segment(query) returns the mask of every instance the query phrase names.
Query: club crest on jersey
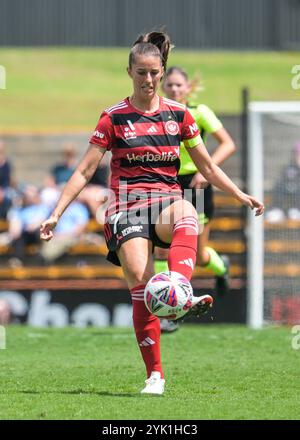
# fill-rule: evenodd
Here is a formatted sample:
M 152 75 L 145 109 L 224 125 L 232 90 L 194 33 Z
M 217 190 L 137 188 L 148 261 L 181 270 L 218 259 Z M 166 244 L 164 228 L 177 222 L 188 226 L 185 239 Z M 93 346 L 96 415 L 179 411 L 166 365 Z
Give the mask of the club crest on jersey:
M 174 136 L 178 134 L 179 130 L 179 126 L 177 122 L 173 120 L 170 120 L 164 123 L 164 124 L 166 132 L 170 135 L 172 135 Z

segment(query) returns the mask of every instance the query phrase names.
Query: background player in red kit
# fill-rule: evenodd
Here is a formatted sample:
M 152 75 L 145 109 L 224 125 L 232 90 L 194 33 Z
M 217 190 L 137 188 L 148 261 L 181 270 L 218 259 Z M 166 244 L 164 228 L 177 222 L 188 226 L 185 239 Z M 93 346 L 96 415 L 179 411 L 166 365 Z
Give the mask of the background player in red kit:
M 139 37 L 130 50 L 128 72 L 133 82 L 133 95 L 103 112 L 92 137 L 87 151 L 66 185 L 58 202 L 50 218 L 41 225 L 40 235 L 43 240 L 50 240 L 53 235 L 53 230 L 66 208 L 85 186 L 94 173 L 107 149 L 111 151 L 111 186 L 114 196 L 109 203 L 105 228 L 105 234 L 109 251 L 108 259 L 116 264 L 121 264 L 131 294 L 133 307 L 133 323 L 137 340 L 147 371 L 146 385 L 142 393 L 163 394 L 165 381 L 160 358 L 160 323 L 158 318 L 148 312 L 143 300 L 143 293 L 145 285 L 154 272 L 152 254 L 154 245 L 170 247 L 168 262 L 169 270 L 181 273 L 190 280 L 196 259 L 198 224 L 196 211 L 190 202 L 182 199 L 181 191 L 176 178 L 179 165 L 179 143 L 183 141 L 200 172 L 211 183 L 232 195 L 242 203 L 252 208 L 256 208 L 256 215 L 262 214 L 264 208 L 261 202 L 241 191 L 212 161 L 203 144 L 195 121 L 185 106 L 157 95 L 157 90 L 164 73 L 170 48 L 170 39 L 166 33 L 154 32 Z M 203 310 L 211 305 L 212 298 L 205 294 L 202 301 L 197 304 Z

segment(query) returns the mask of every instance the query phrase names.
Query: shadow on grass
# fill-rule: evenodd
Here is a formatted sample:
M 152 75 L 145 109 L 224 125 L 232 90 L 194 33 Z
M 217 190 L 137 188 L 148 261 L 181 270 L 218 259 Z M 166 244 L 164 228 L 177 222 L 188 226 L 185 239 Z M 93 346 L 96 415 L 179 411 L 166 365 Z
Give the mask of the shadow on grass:
M 24 390 L 18 391 L 18 393 L 23 394 L 30 394 L 34 395 L 45 394 L 55 394 L 76 395 L 96 395 L 100 396 L 121 397 L 136 397 L 140 396 L 140 393 L 117 393 L 105 391 L 88 391 L 82 390 L 78 389 L 80 390 L 62 391 L 53 390 L 51 391 L 42 391 Z

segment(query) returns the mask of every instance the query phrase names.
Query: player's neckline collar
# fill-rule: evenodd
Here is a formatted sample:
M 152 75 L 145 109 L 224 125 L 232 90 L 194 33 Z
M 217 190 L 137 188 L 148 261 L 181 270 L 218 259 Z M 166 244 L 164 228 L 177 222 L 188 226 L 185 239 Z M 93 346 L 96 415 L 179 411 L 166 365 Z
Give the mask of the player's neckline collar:
M 161 96 L 157 96 L 159 97 L 159 102 L 158 106 L 156 110 L 151 112 L 147 111 L 143 111 L 134 106 L 131 102 L 130 97 L 127 97 L 128 104 L 133 108 L 135 112 L 141 114 L 141 115 L 145 115 L 149 116 L 157 114 L 160 111 L 162 99 Z

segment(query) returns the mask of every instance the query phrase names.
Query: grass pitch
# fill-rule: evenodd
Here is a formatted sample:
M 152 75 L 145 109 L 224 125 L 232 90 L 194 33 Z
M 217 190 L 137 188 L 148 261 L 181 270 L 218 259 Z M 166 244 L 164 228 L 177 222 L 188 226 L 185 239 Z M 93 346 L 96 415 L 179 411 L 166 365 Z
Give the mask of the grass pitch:
M 177 333 L 162 335 L 162 349 L 166 383 L 165 395 L 160 397 L 141 396 L 139 392 L 144 382 L 144 368 L 132 329 L 108 328 L 32 328 L 24 326 L 7 326 L 6 350 L 0 350 L 0 419 L 83 419 L 138 420 L 177 419 L 181 420 L 204 419 L 300 419 L 299 371 L 300 351 L 292 349 L 292 334 L 289 328 L 271 328 L 259 331 L 250 330 L 242 326 L 209 325 L 203 326 L 184 324 Z
M 4 132 L 20 133 L 31 131 L 64 131 L 93 130 L 100 114 L 105 108 L 118 102 L 132 93 L 132 83 L 126 72 L 128 61 L 128 49 L 109 48 L 105 49 L 91 48 L 0 48 L 0 64 L 6 69 L 6 90 L 0 90 L 0 130 Z M 299 100 L 299 91 L 293 89 L 291 84 L 293 76 L 291 72 L 293 66 L 299 64 L 299 54 L 295 52 L 242 52 L 186 51 L 175 48 L 170 55 L 168 65 L 178 65 L 184 67 L 193 79 L 194 74 L 200 74 L 204 90 L 198 96 L 197 101 L 205 103 L 213 108 L 218 113 L 241 113 L 241 89 L 246 86 L 250 88 L 251 100 Z

